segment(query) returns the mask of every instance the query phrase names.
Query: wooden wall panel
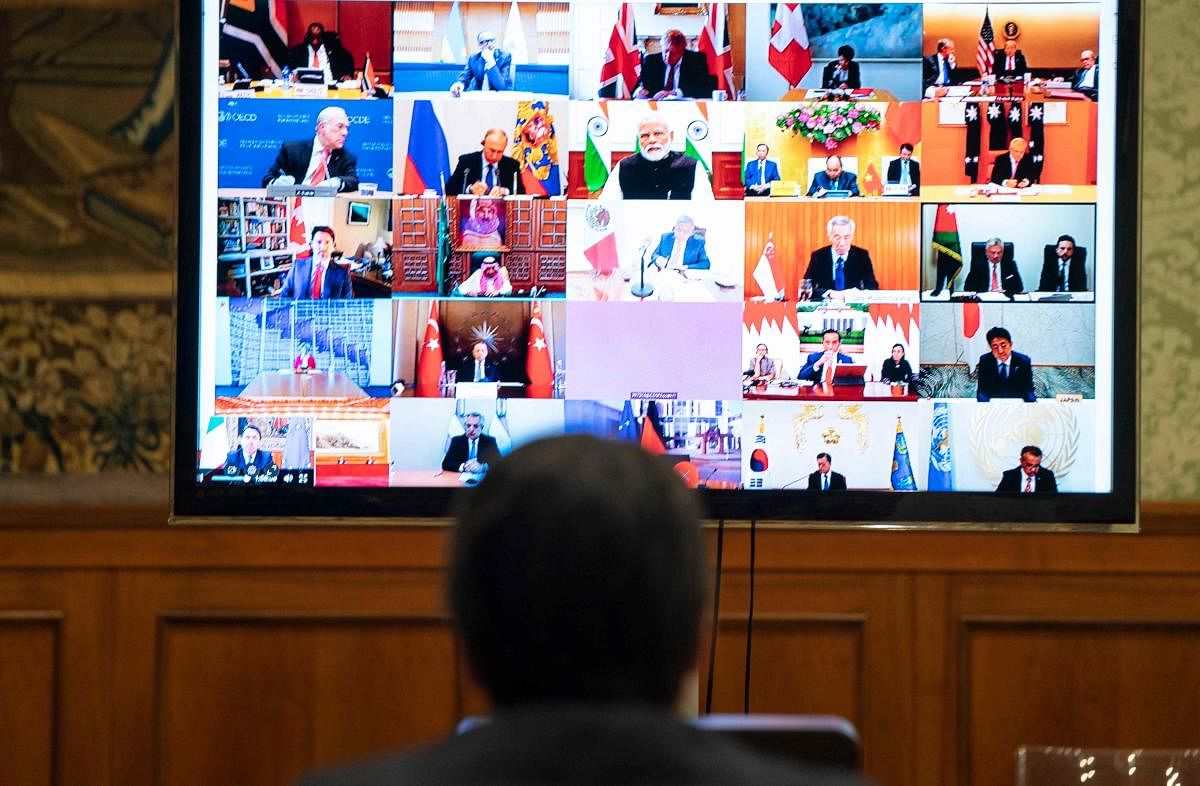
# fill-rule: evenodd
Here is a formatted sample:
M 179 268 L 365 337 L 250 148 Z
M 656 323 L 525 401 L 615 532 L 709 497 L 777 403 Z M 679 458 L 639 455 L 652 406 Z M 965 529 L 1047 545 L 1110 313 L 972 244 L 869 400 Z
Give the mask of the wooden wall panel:
M 53 782 L 53 746 L 57 709 L 56 692 L 60 618 L 39 613 L 0 612 L 0 783 L 48 786 Z

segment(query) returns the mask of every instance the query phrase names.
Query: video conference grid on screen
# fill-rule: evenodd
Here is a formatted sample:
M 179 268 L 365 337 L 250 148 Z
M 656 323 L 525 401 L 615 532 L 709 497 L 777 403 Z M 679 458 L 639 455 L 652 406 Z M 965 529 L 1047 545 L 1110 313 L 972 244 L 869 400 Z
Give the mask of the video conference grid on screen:
M 512 447 L 544 435 L 580 431 L 634 441 L 665 456 L 692 485 L 713 489 L 998 491 L 1035 494 L 1108 491 L 1110 393 L 1097 389 L 1096 369 L 1110 362 L 1106 303 L 1111 296 L 1111 230 L 1097 225 L 1098 183 L 1110 176 L 1096 154 L 1104 136 L 1100 3 L 838 3 L 258 2 L 226 6 L 211 75 L 218 103 L 215 148 L 204 151 L 214 235 L 204 259 L 198 483 L 414 487 L 472 485 Z

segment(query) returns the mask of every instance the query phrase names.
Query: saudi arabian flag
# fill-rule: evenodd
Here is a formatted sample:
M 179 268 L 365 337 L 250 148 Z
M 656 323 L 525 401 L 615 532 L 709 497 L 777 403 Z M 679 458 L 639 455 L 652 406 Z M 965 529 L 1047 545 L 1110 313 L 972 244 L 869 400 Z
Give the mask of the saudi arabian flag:
M 711 167 L 694 145 L 692 139 L 688 135 L 686 142 L 684 154 L 698 161 L 705 171 L 708 177 L 711 179 Z

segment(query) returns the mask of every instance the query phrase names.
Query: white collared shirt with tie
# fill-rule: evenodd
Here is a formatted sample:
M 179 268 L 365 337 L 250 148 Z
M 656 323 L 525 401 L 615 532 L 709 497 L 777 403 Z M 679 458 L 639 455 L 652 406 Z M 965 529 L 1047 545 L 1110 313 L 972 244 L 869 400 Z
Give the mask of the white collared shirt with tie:
M 475 360 L 475 368 L 473 381 L 478 382 L 485 381 L 486 373 L 484 367 L 484 361 L 480 360 Z
M 901 185 L 911 185 L 912 182 L 910 173 L 909 160 L 901 158 L 900 160 L 900 174 L 898 182 Z
M 673 90 L 679 95 L 679 84 L 682 61 L 682 56 L 679 62 L 672 65 L 668 60 L 668 52 L 664 51 L 662 55 L 665 69 L 663 90 Z
M 1022 493 L 1034 493 L 1036 490 L 1036 476 L 1023 473 L 1025 480 Z
M 823 473 L 821 477 L 821 490 L 825 491 L 829 490 L 829 483 L 830 479 L 828 473 Z

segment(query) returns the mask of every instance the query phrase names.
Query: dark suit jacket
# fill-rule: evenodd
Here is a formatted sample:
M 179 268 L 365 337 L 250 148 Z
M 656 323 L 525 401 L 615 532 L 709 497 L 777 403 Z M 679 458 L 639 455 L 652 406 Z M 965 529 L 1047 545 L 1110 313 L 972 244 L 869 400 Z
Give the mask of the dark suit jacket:
M 814 366 L 824 353 L 824 350 L 811 353 L 807 357 L 805 365 L 797 375 L 797 379 L 808 380 L 818 384 L 821 380 L 822 369 L 815 369 Z M 853 359 L 848 355 L 839 352 L 837 355 L 838 362 L 844 364 L 849 364 L 853 363 Z
M 994 52 L 993 72 L 996 77 L 1023 77 L 1028 70 L 1026 59 L 1022 51 L 1018 50 L 1014 55 L 1014 68 L 1010 70 L 1006 68 L 1007 62 L 1007 58 L 1003 50 L 1001 49 Z
M 473 357 L 468 357 L 462 363 L 458 371 L 457 382 L 470 382 L 474 381 L 474 375 L 475 361 Z M 497 362 L 492 360 L 484 360 L 485 381 L 490 382 L 499 382 L 500 378 Z
M 976 259 L 973 254 L 966 280 L 963 285 L 965 290 L 975 292 L 984 292 L 990 290 L 990 281 L 989 264 L 985 256 Z M 1000 270 L 1001 287 L 1006 294 L 1010 295 L 1024 291 L 1023 283 L 1017 265 L 1011 256 L 1007 252 L 1001 261 Z
M 866 249 L 851 245 L 845 260 L 844 269 L 845 289 L 854 288 L 876 290 L 880 288 L 874 275 L 872 262 Z M 834 265 L 830 244 L 819 248 L 813 252 L 803 278 L 812 280 L 814 288 L 813 298 L 822 298 L 829 289 L 834 289 Z
M 683 255 L 683 266 L 689 269 L 709 269 L 711 265 L 706 251 L 704 238 L 693 234 L 686 242 Z M 673 231 L 663 234 L 655 251 L 655 255 L 669 258 L 674 248 L 675 239 Z
M 498 91 L 509 90 L 513 88 L 511 76 L 511 55 L 503 50 L 494 49 L 495 63 L 491 69 L 486 67 L 482 54 L 478 51 L 470 55 L 464 68 L 455 81 L 463 84 L 466 90 L 483 90 L 484 78 L 488 79 L 488 89 Z
M 818 189 L 832 190 L 845 190 L 850 192 L 851 196 L 859 196 L 857 177 L 854 173 L 843 171 L 838 179 L 836 189 L 826 172 L 823 170 L 816 173 L 806 196 L 814 196 Z
M 1039 179 L 1032 156 L 1027 153 L 1019 162 L 1014 173 L 1011 155 L 1007 152 L 998 156 L 995 160 L 990 179 L 992 183 L 1002 185 L 1004 180 L 1011 179 L 1020 180 L 1028 180 L 1030 184 L 1037 184 Z
M 838 65 L 838 60 L 833 60 L 824 67 L 822 75 L 821 88 L 834 89 L 841 87 L 841 82 L 834 82 L 833 75 Z M 848 65 L 848 78 L 844 81 L 848 88 L 853 89 L 861 88 L 860 65 L 855 61 L 851 60 Z
M 912 183 L 915 187 L 912 191 L 913 194 L 920 194 L 920 162 L 910 157 L 909 162 L 909 173 Z M 897 158 L 890 162 L 888 168 L 886 176 L 886 182 L 890 184 L 899 183 L 901 172 L 901 159 Z
M 264 188 L 272 181 L 284 174 L 292 175 L 297 184 L 303 184 L 313 152 L 313 139 L 284 142 L 281 146 L 276 159 L 261 182 Z M 355 156 L 342 148 L 331 151 L 327 167 L 327 176 L 341 178 L 340 192 L 349 192 L 358 190 L 358 181 Z
M 1070 292 L 1087 292 L 1086 256 L 1082 253 L 1087 250 L 1077 247 L 1068 265 L 1067 274 L 1067 282 Z M 1047 246 L 1038 287 L 1039 291 L 1050 292 L 1055 291 L 1058 286 L 1058 271 L 1059 261 L 1053 246 Z
M 227 474 L 246 474 L 246 470 L 249 465 L 246 461 L 241 446 L 229 453 L 223 465 L 223 471 Z M 252 464 L 255 468 L 255 474 L 263 474 L 275 466 L 272 456 L 269 451 L 260 450 L 256 454 Z
M 325 47 L 332 77 L 338 82 L 354 75 L 355 68 L 353 56 L 345 48 L 340 41 L 338 33 L 327 31 L 321 34 L 321 44 Z M 288 65 L 293 69 L 311 67 L 311 50 L 306 43 L 302 42 L 288 51 Z
M 1099 77 L 1099 69 L 1097 65 L 1092 88 L 1079 88 L 1078 84 L 1084 73 L 1084 69 L 1077 69 L 1073 75 L 1072 84 L 1078 92 L 1082 93 L 1092 100 L 1096 100 L 1098 95 Z
M 1019 466 L 1003 472 L 1001 480 L 996 489 L 996 493 L 1021 493 L 1025 483 L 1023 469 Z M 1036 486 L 1033 492 L 1034 495 L 1052 495 L 1058 492 L 1056 480 L 1054 473 L 1046 467 L 1039 467 L 1036 476 Z
M 279 297 L 305 299 L 312 297 L 312 257 L 297 257 L 283 280 Z M 320 299 L 342 299 L 353 298 L 352 284 L 348 266 L 332 262 L 326 266 Z
M 1000 380 L 996 358 L 989 352 L 980 356 L 977 368 L 977 401 L 984 402 L 997 398 L 1020 398 L 1028 402 L 1036 401 L 1033 384 L 1031 359 L 1027 356 L 1015 351 L 1010 354 L 1007 380 Z
M 865 786 L 864 782 L 852 774 L 810 770 L 748 750 L 726 738 L 686 725 L 662 709 L 632 704 L 560 705 L 546 704 L 500 710 L 491 721 L 431 746 L 315 774 L 301 781 L 301 786 L 393 786 L 416 784 L 447 786 L 454 784 L 610 784 L 614 786 L 655 783 L 701 786 L 802 784 L 806 786 Z
M 455 170 L 446 184 L 446 194 L 451 196 L 469 193 L 469 187 L 483 178 L 484 168 L 483 153 L 479 151 L 460 155 Z M 506 155 L 497 164 L 497 176 L 500 180 L 496 184 L 517 194 L 525 194 L 523 181 L 519 176 L 519 166 L 516 160 Z M 515 177 L 516 190 L 512 191 Z
M 922 61 L 922 72 L 923 90 L 934 85 L 939 76 L 939 71 L 938 56 L 936 52 L 934 54 L 924 57 Z M 950 76 L 950 81 L 946 84 L 957 84 L 959 80 L 956 74 L 956 68 L 949 68 Z
M 708 71 L 707 60 L 703 53 L 685 49 L 679 64 L 679 88 L 685 98 L 702 99 L 710 98 L 716 86 L 716 80 Z M 661 55 L 656 53 L 643 58 L 639 84 L 653 97 L 656 93 L 664 89 L 667 72 L 665 63 Z
M 468 437 L 464 434 L 451 438 L 450 444 L 442 463 L 442 470 L 450 472 L 458 472 L 460 466 L 468 460 L 469 450 Z M 481 463 L 491 465 L 500 460 L 501 456 L 495 438 L 485 434 L 479 434 L 476 460 Z
M 760 184 L 760 163 L 756 158 L 747 162 L 743 174 L 743 182 L 745 186 Z M 777 163 L 769 159 L 762 162 L 764 170 L 762 180 L 768 184 L 772 182 L 781 180 L 780 174 Z M 745 191 L 746 195 L 755 196 L 770 196 L 770 190 L 765 190 L 760 193 L 747 187 Z
M 829 491 L 844 490 L 848 489 L 843 475 L 831 470 L 829 481 Z M 822 491 L 821 484 L 821 474 L 818 470 L 808 475 L 808 484 L 807 489 L 811 491 Z

